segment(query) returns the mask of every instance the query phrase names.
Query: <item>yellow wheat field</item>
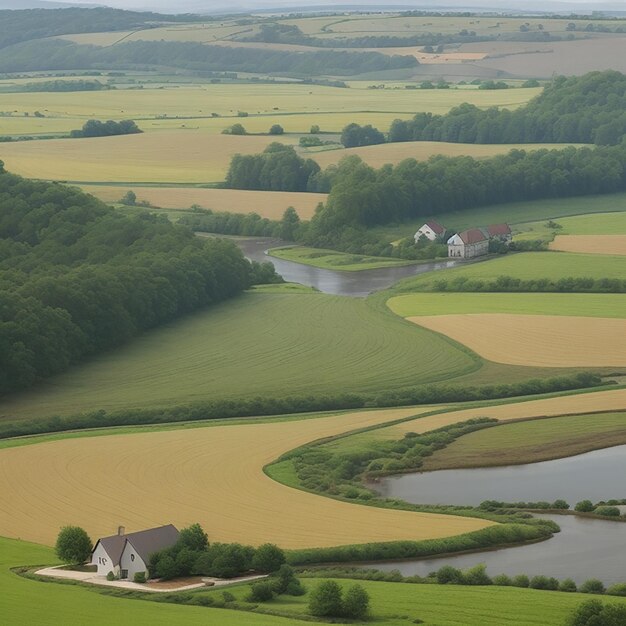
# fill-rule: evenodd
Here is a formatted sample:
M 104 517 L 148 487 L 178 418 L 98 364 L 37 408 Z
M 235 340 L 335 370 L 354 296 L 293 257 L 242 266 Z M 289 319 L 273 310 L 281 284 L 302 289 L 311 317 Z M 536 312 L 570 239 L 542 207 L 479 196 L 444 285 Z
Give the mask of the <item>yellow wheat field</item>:
M 553 250 L 570 252 L 613 255 L 626 255 L 626 235 L 558 235 L 549 247 Z
M 626 409 L 626 389 L 616 390 L 561 396 L 539 400 L 532 400 L 472 409 L 465 409 L 448 413 L 421 418 L 412 421 L 408 421 L 376 431 L 380 435 L 387 438 L 400 438 L 407 432 L 426 432 L 456 423 L 479 417 L 489 417 L 504 421 L 537 417 L 546 417 L 573 414 L 583 414 L 598 411 L 608 411 Z
M 310 156 L 323 168 L 338 163 L 344 156 L 357 155 L 372 167 L 380 167 L 389 163 L 395 164 L 407 158 L 413 158 L 417 160 L 425 160 L 435 155 L 440 155 L 453 157 L 460 156 L 469 156 L 479 159 L 507 153 L 513 149 L 522 149 L 528 151 L 543 149 L 565 148 L 567 144 L 466 144 L 439 142 L 422 141 L 416 142 L 387 143 L 378 145 L 321 152 Z
M 60 526 L 70 523 L 82 526 L 94 537 L 110 534 L 122 523 L 129 531 L 172 522 L 179 527 L 200 521 L 213 541 L 234 541 L 255 544 L 271 541 L 287 548 L 337 545 L 401 539 L 422 539 L 449 536 L 481 529 L 492 524 L 484 520 L 442 515 L 387 510 L 336 501 L 281 485 L 263 474 L 264 466 L 289 450 L 316 439 L 417 414 L 426 407 L 344 414 L 300 421 L 220 426 L 172 431 L 69 439 L 0 450 L 0 534 L 52 545 Z
M 65 139 L 42 141 L 8 143 L 3 145 L 2 158 L 7 169 L 14 173 L 33 178 L 82 182 L 132 182 L 165 183 L 169 182 L 196 183 L 219 181 L 224 179 L 232 156 L 237 153 L 252 154 L 262 152 L 275 138 L 267 136 L 246 136 L 214 135 L 189 131 L 164 132 L 86 139 Z
M 563 316 L 523 315 L 490 313 L 486 314 L 463 314 L 411 317 L 409 321 L 446 335 L 468 347 L 486 359 L 501 363 L 517 365 L 547 367 L 575 367 L 580 366 L 597 367 L 626 366 L 626 320 L 622 319 Z
M 208 189 L 189 187 L 140 187 L 129 185 L 128 187 L 96 185 L 81 185 L 83 190 L 106 202 L 117 202 L 129 190 L 135 191 L 139 202 L 146 201 L 153 207 L 169 209 L 189 209 L 193 204 L 210 210 L 237 213 L 256 213 L 266 218 L 276 220 L 281 218 L 287 207 L 294 207 L 301 219 L 310 220 L 318 204 L 327 200 L 326 194 L 304 193 L 249 191 L 225 189 Z

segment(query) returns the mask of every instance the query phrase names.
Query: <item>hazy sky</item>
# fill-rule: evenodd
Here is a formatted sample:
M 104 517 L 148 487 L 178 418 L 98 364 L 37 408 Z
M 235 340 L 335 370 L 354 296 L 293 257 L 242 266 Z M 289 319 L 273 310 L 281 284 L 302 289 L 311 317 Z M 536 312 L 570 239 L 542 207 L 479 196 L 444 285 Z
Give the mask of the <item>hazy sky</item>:
M 207 9 L 229 6 L 288 6 L 309 5 L 318 6 L 323 4 L 334 5 L 340 5 L 355 4 L 359 5 L 372 4 L 379 6 L 386 4 L 383 0 L 230 0 L 75 0 L 85 4 L 103 4 L 123 8 L 133 8 L 149 6 L 157 6 L 166 7 L 170 12 L 183 10 L 187 7 L 192 6 L 203 7 Z M 529 4 L 525 1 L 507 0 L 443 0 L 439 2 L 435 0 L 392 0 L 387 4 L 394 5 L 409 5 L 434 6 L 438 5 L 447 6 L 462 4 L 466 6 L 488 5 L 501 6 L 510 6 L 517 5 L 520 9 Z M 595 5 L 593 4 L 622 5 L 626 8 L 626 0 L 564 0 L 562 4 Z M 561 4 L 558 0 L 544 4 Z

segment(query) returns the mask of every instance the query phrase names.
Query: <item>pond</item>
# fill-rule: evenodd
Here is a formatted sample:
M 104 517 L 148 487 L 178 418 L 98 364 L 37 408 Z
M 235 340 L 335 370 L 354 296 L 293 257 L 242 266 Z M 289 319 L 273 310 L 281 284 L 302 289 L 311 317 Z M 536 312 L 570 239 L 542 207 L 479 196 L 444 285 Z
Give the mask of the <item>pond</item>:
M 440 471 L 410 474 L 385 479 L 375 488 L 383 495 L 421 504 L 462 504 L 477 505 L 484 500 L 529 501 L 564 499 L 572 504 L 583 499 L 595 501 L 626 498 L 626 446 L 617 446 L 567 458 L 525 465 L 488 468 Z M 556 522 L 562 529 L 552 539 L 534 544 L 478 553 L 411 561 L 378 563 L 371 566 L 383 570 L 399 569 L 404 575 L 425 575 L 447 564 L 462 569 L 484 562 L 491 576 L 499 573 L 555 576 L 560 579 L 570 577 L 579 583 L 590 578 L 598 578 L 608 584 L 626 581 L 626 523 L 564 515 L 536 515 Z
M 263 238 L 239 238 L 234 240 L 248 259 L 260 262 L 271 261 L 280 275 L 288 282 L 298 283 L 312 287 L 329 294 L 356 297 L 364 297 L 371 293 L 385 289 L 404 278 L 431 271 L 450 268 L 458 265 L 459 261 L 447 260 L 396 267 L 356 271 L 347 271 L 323 269 L 299 263 L 271 257 L 266 253 L 268 249 L 288 245 L 288 243 L 277 239 Z
M 518 501 L 551 501 L 563 499 L 572 504 L 584 499 L 595 501 L 626 498 L 626 446 L 617 446 L 566 458 L 524 465 L 470 469 L 445 470 L 407 474 L 386 478 L 375 489 L 384 496 L 424 504 L 456 504 L 479 505 L 483 500 Z

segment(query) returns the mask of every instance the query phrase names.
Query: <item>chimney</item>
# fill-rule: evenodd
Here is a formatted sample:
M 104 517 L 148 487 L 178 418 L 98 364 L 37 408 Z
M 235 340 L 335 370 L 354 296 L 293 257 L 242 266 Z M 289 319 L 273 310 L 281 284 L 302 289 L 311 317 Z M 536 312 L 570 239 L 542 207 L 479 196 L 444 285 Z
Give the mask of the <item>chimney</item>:
M 125 527 L 123 526 L 118 526 L 118 536 L 124 536 L 125 532 Z

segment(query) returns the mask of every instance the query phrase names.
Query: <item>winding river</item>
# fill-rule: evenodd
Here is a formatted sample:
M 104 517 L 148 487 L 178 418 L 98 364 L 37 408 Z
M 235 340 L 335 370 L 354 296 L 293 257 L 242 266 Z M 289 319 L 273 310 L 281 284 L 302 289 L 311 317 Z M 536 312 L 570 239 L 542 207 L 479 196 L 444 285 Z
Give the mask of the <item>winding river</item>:
M 234 240 L 248 259 L 260 262 L 271 261 L 280 275 L 288 282 L 298 283 L 315 288 L 322 292 L 334 295 L 357 297 L 364 297 L 371 293 L 385 289 L 401 279 L 427 272 L 454 267 L 460 262 L 451 260 L 369 270 L 364 270 L 356 272 L 324 269 L 268 256 L 266 252 L 270 248 L 289 245 L 285 242 L 277 239 L 263 238 L 243 238 Z
M 618 446 L 562 459 L 526 465 L 460 470 L 447 470 L 403 475 L 384 479 L 376 489 L 383 495 L 400 498 L 409 502 L 427 504 L 478 504 L 487 499 L 511 501 L 529 501 L 565 499 L 571 504 L 583 499 L 595 501 L 626 497 L 626 446 Z M 404 575 L 426 575 L 445 564 L 464 569 L 484 562 L 490 574 L 541 574 L 558 578 L 572 578 L 578 583 L 591 578 L 598 578 L 608 584 L 626 581 L 626 523 L 564 515 L 536 515 L 556 521 L 562 531 L 549 540 L 534 544 L 478 553 L 409 561 L 376 563 L 371 566 L 383 570 L 398 569 Z

